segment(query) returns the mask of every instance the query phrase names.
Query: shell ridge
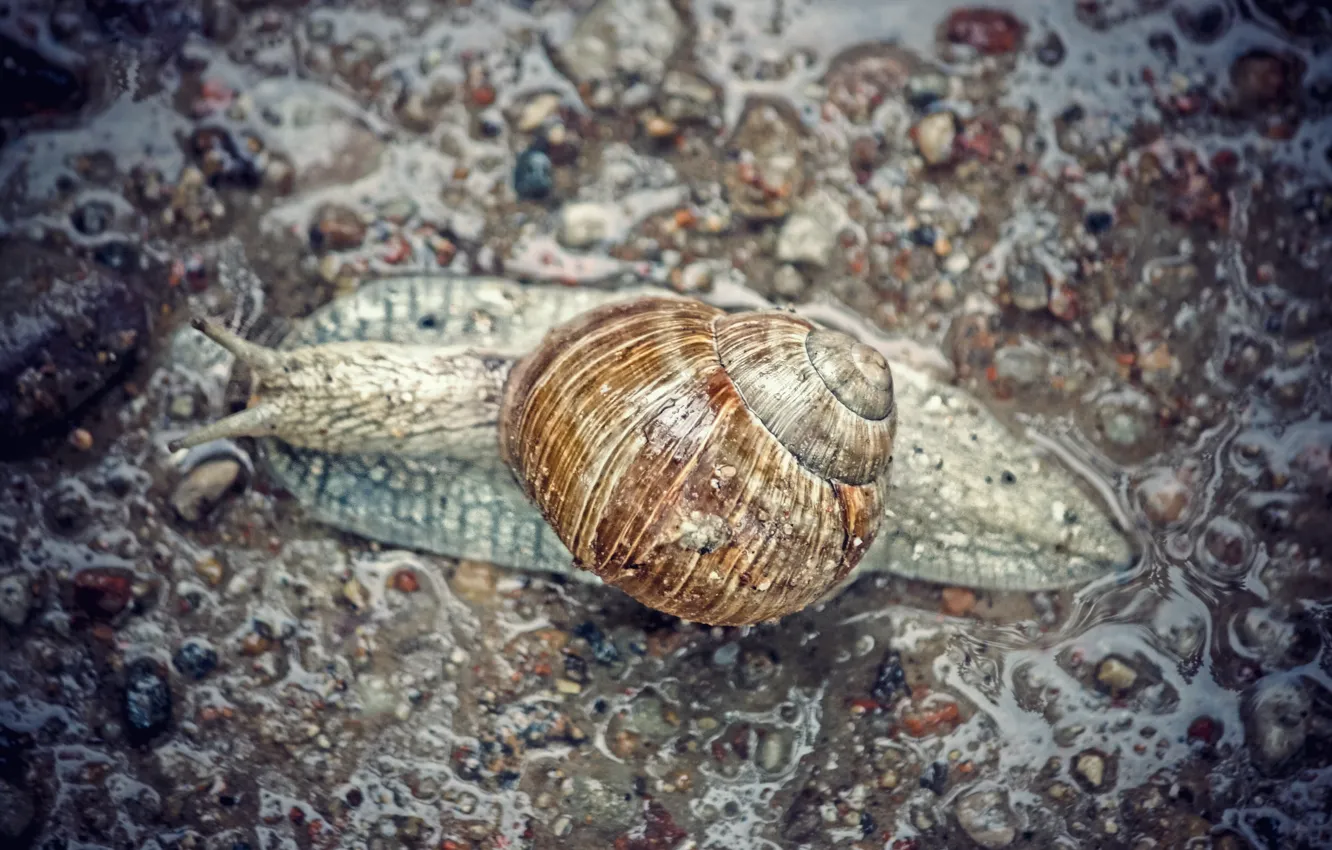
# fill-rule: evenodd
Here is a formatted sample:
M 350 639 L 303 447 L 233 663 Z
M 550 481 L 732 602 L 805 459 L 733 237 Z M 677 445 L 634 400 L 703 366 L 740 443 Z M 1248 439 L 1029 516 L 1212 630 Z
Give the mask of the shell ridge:
M 718 444 L 724 445 L 728 433 L 753 434 L 748 445 L 738 446 L 738 456 L 750 458 L 749 467 L 743 475 L 739 469 L 730 480 L 741 482 L 717 508 L 718 516 L 725 516 L 727 529 L 734 530 L 740 528 L 746 517 L 751 486 L 742 483 L 754 480 L 755 469 L 766 453 L 753 443 L 770 438 L 763 430 L 752 429 L 755 418 L 737 391 L 733 408 L 728 410 L 725 422 L 720 420 L 716 431 Z M 709 565 L 721 579 L 721 588 L 710 590 L 706 612 L 721 615 L 717 605 L 725 606 L 727 601 L 740 602 L 734 595 L 735 587 L 754 562 L 753 551 L 749 546 L 739 545 L 732 537 L 720 564 Z M 770 537 L 771 524 L 753 523 L 754 528 L 762 529 L 765 538 Z M 672 593 L 680 593 L 684 585 L 678 585 Z
M 617 357 L 616 347 L 599 344 L 603 337 L 614 337 L 619 329 L 609 324 L 593 330 L 578 340 L 578 346 L 567 346 L 553 357 L 527 390 L 516 433 L 523 434 L 558 416 L 565 409 L 582 413 L 577 404 L 580 399 L 576 392 L 570 390 L 590 373 L 598 370 Z M 544 470 L 550 467 L 552 453 L 568 454 L 567 442 L 547 441 L 540 453 L 525 460 L 524 465 L 527 469 Z M 543 474 L 544 482 L 539 502 L 547 504 L 562 480 L 557 474 Z M 576 359 L 586 344 L 593 353 L 578 360 L 579 365 L 570 371 L 565 364 Z M 574 415 L 575 429 L 587 424 L 585 415 Z M 593 398 L 581 398 L 584 407 L 592 405 Z M 642 333 L 651 335 L 652 329 L 649 325 Z M 584 442 L 579 442 L 580 450 L 589 448 Z
M 690 462 L 682 465 L 675 478 L 667 485 L 659 489 L 654 506 L 642 522 L 635 523 L 638 532 L 629 540 L 625 537 L 630 531 L 630 523 L 622 524 L 619 535 L 606 549 L 610 560 L 634 564 L 641 550 L 643 537 L 658 523 L 666 507 L 683 488 L 696 463 L 698 451 L 692 450 L 686 453 Z M 643 415 L 637 420 L 633 432 L 640 435 L 642 427 L 659 423 L 663 413 L 672 408 L 683 398 L 687 399 L 692 382 L 701 382 L 703 365 L 690 383 L 663 381 L 660 390 L 677 392 L 680 398 L 667 397 L 644 407 Z M 691 444 L 696 446 L 705 444 L 720 415 L 715 406 L 710 404 L 686 405 L 680 416 L 687 415 L 694 406 L 698 409 L 685 428 L 675 427 L 671 432 L 687 435 Z M 679 455 L 684 439 L 676 440 L 666 452 L 665 440 L 655 443 L 649 435 L 643 434 L 644 446 L 653 445 L 660 455 L 661 472 L 668 471 L 674 458 Z M 625 552 L 623 558 L 615 556 L 621 551 Z M 659 582 L 662 577 L 654 576 Z

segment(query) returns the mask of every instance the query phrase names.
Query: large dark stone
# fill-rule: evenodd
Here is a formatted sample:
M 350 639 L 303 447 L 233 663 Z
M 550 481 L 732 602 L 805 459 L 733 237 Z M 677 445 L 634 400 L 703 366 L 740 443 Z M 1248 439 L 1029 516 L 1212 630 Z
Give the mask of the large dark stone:
M 4 34 L 0 34 L 0 75 L 0 118 L 20 118 L 49 113 L 67 113 L 77 111 L 87 101 L 88 93 L 82 69 L 63 66 L 55 59 Z
M 18 242 L 0 249 L 0 354 L 0 452 L 18 448 L 13 443 L 63 423 L 85 402 L 125 372 L 149 341 L 149 316 L 143 296 L 126 281 L 91 263 L 47 252 Z

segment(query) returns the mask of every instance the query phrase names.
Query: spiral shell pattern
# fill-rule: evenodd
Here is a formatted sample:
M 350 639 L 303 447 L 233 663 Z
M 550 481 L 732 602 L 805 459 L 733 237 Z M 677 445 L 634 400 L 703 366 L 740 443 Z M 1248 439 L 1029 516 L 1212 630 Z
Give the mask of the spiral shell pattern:
M 738 329 L 724 312 L 698 302 L 646 299 L 597 309 L 551 332 L 537 351 L 516 366 L 507 384 L 500 428 L 500 451 L 579 565 L 651 607 L 697 622 L 735 626 L 772 619 L 805 608 L 847 576 L 873 541 L 882 514 L 880 474 L 889 464 L 894 426 L 890 378 L 873 363 L 846 367 L 875 384 L 866 403 L 877 424 L 861 430 L 860 416 L 850 417 L 823 383 L 836 367 L 816 368 L 801 341 L 797 358 L 804 359 L 789 403 L 816 403 L 801 415 L 818 430 L 853 428 L 838 445 L 870 451 L 871 457 L 857 464 L 837 459 L 844 451 L 819 456 L 812 470 L 754 410 L 722 361 L 728 338 L 738 349 L 726 356 L 740 364 L 746 344 L 769 344 L 763 334 Z M 843 466 L 853 469 L 852 482 L 827 473 Z M 751 384 L 749 394 L 773 384 L 766 380 Z M 812 330 L 803 322 L 796 334 L 802 341 Z

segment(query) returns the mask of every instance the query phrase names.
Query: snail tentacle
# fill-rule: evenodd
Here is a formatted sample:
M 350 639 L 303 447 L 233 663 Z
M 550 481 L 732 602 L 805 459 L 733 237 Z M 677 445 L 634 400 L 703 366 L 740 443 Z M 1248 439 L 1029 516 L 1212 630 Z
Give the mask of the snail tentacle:
M 182 438 L 170 442 L 168 447 L 172 452 L 192 448 L 215 440 L 232 439 L 249 436 L 254 437 L 275 435 L 274 425 L 280 417 L 280 409 L 270 404 L 258 404 L 195 429 Z
M 275 350 L 249 341 L 238 335 L 221 325 L 201 317 L 195 317 L 190 320 L 191 326 L 232 354 L 251 369 L 256 375 L 271 373 L 280 369 L 283 355 Z

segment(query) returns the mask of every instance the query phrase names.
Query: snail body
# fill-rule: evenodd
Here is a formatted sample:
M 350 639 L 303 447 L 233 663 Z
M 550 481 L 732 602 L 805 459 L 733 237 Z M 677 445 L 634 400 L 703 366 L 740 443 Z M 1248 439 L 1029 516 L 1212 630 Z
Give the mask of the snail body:
M 205 325 L 204 330 L 256 370 L 260 389 L 258 405 L 198 430 L 182 444 L 245 434 L 259 436 L 268 472 L 321 521 L 382 541 L 505 566 L 564 572 L 617 586 L 651 607 L 711 625 L 752 623 L 799 611 L 861 571 L 881 571 L 983 587 L 1042 589 L 1080 583 L 1126 565 L 1132 553 L 1107 516 L 1057 465 L 1011 435 L 968 398 L 844 335 L 785 312 L 733 312 L 647 287 L 610 291 L 435 275 L 381 279 L 317 311 L 269 350 Z M 1051 520 L 1051 509 L 1061 507 L 1075 522 Z M 1031 485 L 1012 487 L 1016 473 Z

